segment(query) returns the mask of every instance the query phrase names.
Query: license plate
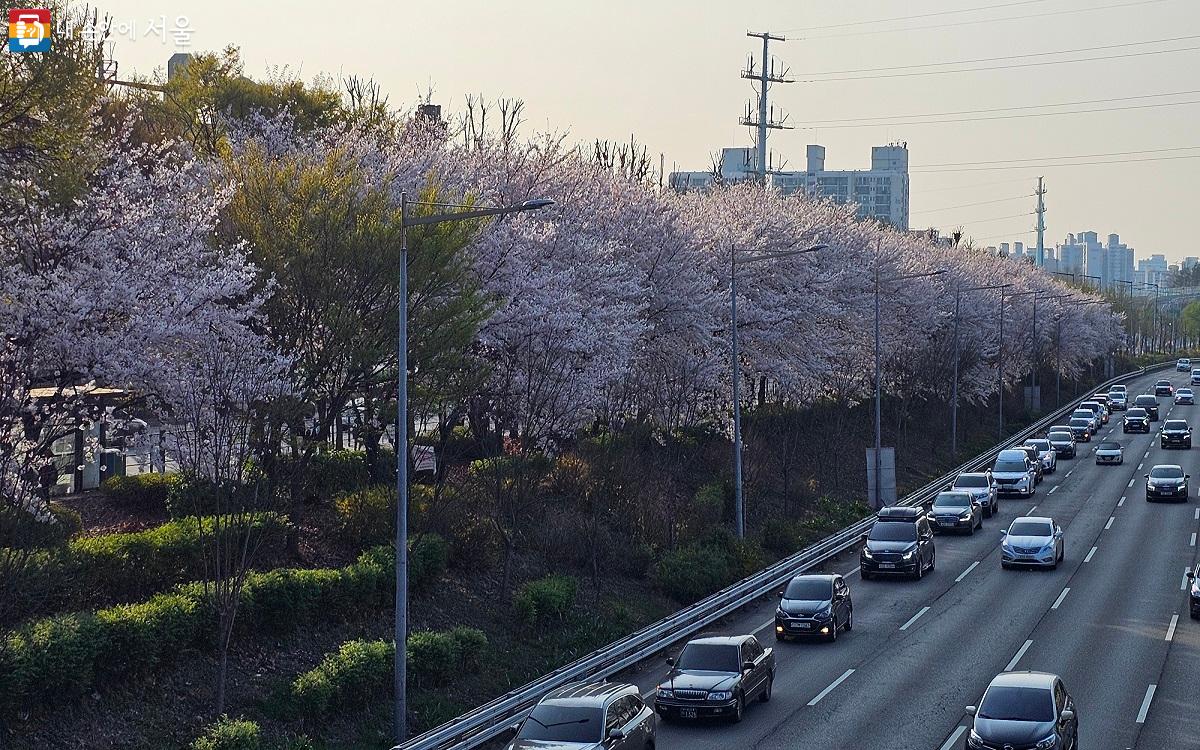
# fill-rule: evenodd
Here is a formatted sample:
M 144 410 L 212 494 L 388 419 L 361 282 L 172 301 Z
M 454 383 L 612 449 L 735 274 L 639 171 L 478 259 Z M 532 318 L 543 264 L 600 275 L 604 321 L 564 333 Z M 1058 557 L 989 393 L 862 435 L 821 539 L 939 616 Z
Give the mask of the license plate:
M 812 625 L 813 624 L 805 622 L 803 623 L 793 623 L 794 627 L 801 629 L 811 629 Z
M 698 717 L 697 709 L 693 708 L 681 708 L 680 711 L 681 718 L 688 719 L 694 719 Z
M 879 563 L 879 569 L 893 569 L 896 567 L 894 563 Z

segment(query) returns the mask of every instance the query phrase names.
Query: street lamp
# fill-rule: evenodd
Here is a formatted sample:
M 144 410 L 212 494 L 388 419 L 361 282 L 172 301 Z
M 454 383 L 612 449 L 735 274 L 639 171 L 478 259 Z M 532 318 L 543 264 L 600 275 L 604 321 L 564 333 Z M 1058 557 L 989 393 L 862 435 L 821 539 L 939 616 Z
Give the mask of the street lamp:
M 960 302 L 962 293 L 978 291 L 1008 288 L 1012 284 L 1001 284 L 997 285 L 977 286 L 964 289 L 956 287 L 955 296 L 954 319 L 954 350 L 952 404 L 952 457 L 957 457 L 957 420 L 959 376 L 959 361 L 960 357 L 959 344 Z
M 407 736 L 406 713 L 406 648 L 408 583 L 407 578 L 407 536 L 408 476 L 407 415 L 407 334 L 408 312 L 407 229 L 411 226 L 425 226 L 537 210 L 554 205 L 554 201 L 546 198 L 534 199 L 504 207 L 483 207 L 427 201 L 408 201 L 406 192 L 401 192 L 401 242 L 398 341 L 398 394 L 396 432 L 397 498 L 395 543 L 396 569 L 395 573 L 394 686 L 394 732 L 397 743 L 402 743 Z M 408 213 L 410 205 L 414 205 L 452 209 L 447 213 L 412 216 Z
M 880 287 L 882 283 L 892 283 L 907 280 L 937 276 L 946 273 L 944 269 L 930 272 L 897 276 L 881 281 L 879 273 L 878 244 L 874 272 L 874 358 L 875 371 L 874 416 L 874 453 L 873 457 L 875 482 L 875 491 L 872 501 L 874 509 L 882 508 L 881 443 L 881 357 L 880 334 Z
M 745 521 L 742 478 L 742 458 L 740 400 L 740 370 L 738 358 L 737 316 L 736 297 L 737 293 L 736 274 L 738 264 L 783 258 L 816 252 L 827 248 L 828 244 L 818 244 L 802 249 L 789 249 L 739 257 L 737 248 L 731 244 L 730 262 L 731 356 L 733 390 L 734 422 L 735 524 L 737 538 L 744 538 L 745 528 Z

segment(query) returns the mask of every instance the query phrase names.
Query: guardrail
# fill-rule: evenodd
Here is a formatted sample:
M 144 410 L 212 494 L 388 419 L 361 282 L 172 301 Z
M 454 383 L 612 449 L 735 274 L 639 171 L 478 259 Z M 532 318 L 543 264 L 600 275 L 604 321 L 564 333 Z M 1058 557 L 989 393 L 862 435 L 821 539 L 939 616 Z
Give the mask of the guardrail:
M 454 720 L 426 732 L 398 746 L 392 750 L 468 750 L 497 737 L 526 715 L 547 692 L 572 681 L 607 678 L 699 631 L 758 598 L 774 591 L 796 574 L 817 566 L 858 544 L 862 534 L 869 530 L 874 517 L 868 517 L 825 538 L 820 541 L 677 612 L 468 712 Z M 1077 399 L 904 497 L 899 505 L 923 504 L 962 472 L 972 471 L 992 462 L 999 451 L 1039 433 L 1072 411 L 1084 398 Z M 1096 386 L 1096 391 L 1174 365 L 1166 362 L 1121 375 Z

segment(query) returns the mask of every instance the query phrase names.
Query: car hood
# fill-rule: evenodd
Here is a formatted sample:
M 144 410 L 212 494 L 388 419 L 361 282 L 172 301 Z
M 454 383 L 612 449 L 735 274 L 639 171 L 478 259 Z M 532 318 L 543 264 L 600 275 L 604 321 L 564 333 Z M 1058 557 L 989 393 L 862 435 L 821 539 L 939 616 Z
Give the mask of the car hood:
M 569 742 L 549 740 L 539 740 L 521 739 L 508 746 L 508 750 L 600 750 L 604 747 L 601 743 L 579 742 Z
M 671 689 L 714 690 L 731 688 L 739 675 L 733 673 L 725 672 L 694 670 L 684 671 L 674 670 L 668 676 L 665 685 Z
M 1023 479 L 1028 475 L 1028 471 L 1016 471 L 1012 472 L 998 471 L 993 471 L 993 479 Z
M 959 515 L 970 510 L 972 506 L 966 505 L 936 505 L 932 506 L 931 513 L 934 515 Z
M 1053 733 L 1055 729 L 1055 722 L 1034 722 L 985 719 L 976 717 L 974 724 L 974 731 L 990 744 L 997 745 L 1009 744 L 1020 745 L 1031 745 Z
M 1097 448 L 1095 452 L 1099 455 L 1119 455 L 1123 453 L 1122 449 L 1118 448 Z
M 1186 481 L 1184 477 L 1172 477 L 1170 478 L 1152 478 L 1148 479 L 1148 484 L 1156 486 L 1175 486 L 1183 483 Z
M 1181 430 L 1173 429 L 1175 430 L 1164 429 L 1162 432 L 1167 435 L 1180 435 L 1180 436 L 1188 434 L 1186 430 Z
M 1027 548 L 1041 548 L 1048 545 L 1053 541 L 1053 537 L 1029 536 L 1006 536 L 1006 542 L 1011 545 Z
M 811 615 L 826 608 L 831 604 L 829 600 L 812 600 L 786 599 L 781 600 L 779 607 L 786 613 L 794 615 Z
M 916 542 L 912 541 L 898 541 L 868 540 L 865 547 L 872 552 L 905 552 L 916 548 Z

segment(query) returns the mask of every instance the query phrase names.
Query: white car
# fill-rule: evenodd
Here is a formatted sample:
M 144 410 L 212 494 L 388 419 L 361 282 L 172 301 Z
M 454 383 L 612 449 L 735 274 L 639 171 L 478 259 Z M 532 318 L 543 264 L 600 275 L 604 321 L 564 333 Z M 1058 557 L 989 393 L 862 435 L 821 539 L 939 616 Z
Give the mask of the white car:
M 1123 447 L 1120 443 L 1113 441 L 1106 441 L 1098 444 L 1094 452 L 1097 465 L 1102 464 L 1123 464 Z
M 1177 360 L 1176 367 L 1176 371 L 1183 372 L 1187 372 L 1192 369 L 1192 364 L 1190 358 L 1181 358 Z
M 1037 480 L 1036 468 L 1024 449 L 1015 448 L 1000 451 L 991 472 L 997 495 L 1016 494 L 1026 497 L 1032 497 L 1035 492 Z
M 1022 516 L 1014 520 L 1007 531 L 1002 531 L 1002 567 L 1006 569 L 1014 567 L 1042 567 L 1055 569 L 1065 556 L 1065 541 L 1062 529 L 1049 517 Z
M 960 473 L 948 488 L 949 490 L 967 492 L 973 495 L 974 499 L 982 505 L 985 516 L 992 517 L 999 510 L 997 495 L 989 472 L 972 472 L 970 473 Z
M 1174 401 L 1175 405 L 1195 405 L 1195 398 L 1193 390 L 1191 388 L 1183 387 L 1177 390 L 1175 394 Z
M 1057 454 L 1054 448 L 1048 439 L 1030 439 L 1025 442 L 1025 445 L 1032 446 L 1037 449 L 1038 458 L 1041 463 L 1043 472 L 1047 474 L 1055 473 L 1057 466 Z
M 1108 406 L 1114 411 L 1127 409 L 1127 394 L 1123 391 L 1119 391 L 1113 390 L 1108 393 Z

